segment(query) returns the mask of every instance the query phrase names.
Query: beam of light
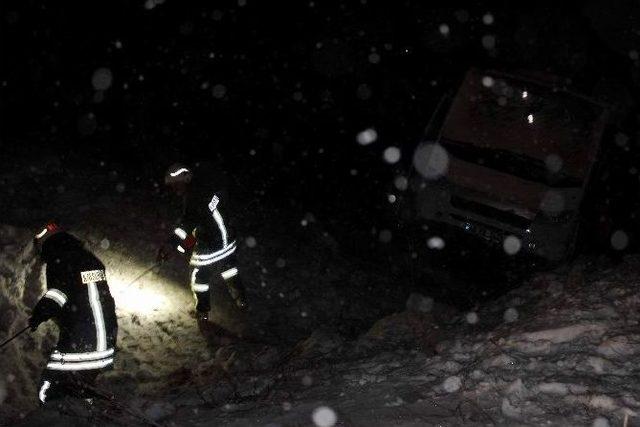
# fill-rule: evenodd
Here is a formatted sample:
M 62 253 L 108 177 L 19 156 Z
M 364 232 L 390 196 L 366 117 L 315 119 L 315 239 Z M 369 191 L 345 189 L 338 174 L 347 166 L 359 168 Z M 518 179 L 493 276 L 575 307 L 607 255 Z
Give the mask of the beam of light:
M 183 173 L 189 173 L 190 171 L 186 168 L 181 168 L 176 171 L 171 173 L 170 174 L 171 177 L 175 177 L 182 174 Z
M 177 305 L 168 297 L 167 286 L 160 284 L 151 282 L 151 273 L 136 282 L 132 283 L 144 268 L 135 263 L 133 264 L 119 264 L 117 268 L 112 270 L 107 269 L 107 274 L 108 284 L 116 305 L 117 310 L 126 314 L 147 315 L 158 313 L 165 313 L 175 311 Z M 162 280 L 159 278 L 154 278 L 154 282 Z
M 147 315 L 159 311 L 164 311 L 169 308 L 173 308 L 171 301 L 164 295 L 152 288 L 135 285 L 127 287 L 127 283 L 115 280 L 109 282 L 112 294 L 116 304 L 117 309 L 125 312 L 129 314 L 142 314 Z

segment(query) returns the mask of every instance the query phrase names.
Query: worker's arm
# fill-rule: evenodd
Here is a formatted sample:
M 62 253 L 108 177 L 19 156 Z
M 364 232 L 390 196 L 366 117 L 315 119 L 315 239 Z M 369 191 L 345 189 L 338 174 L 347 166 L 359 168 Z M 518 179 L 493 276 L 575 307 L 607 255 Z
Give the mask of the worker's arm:
M 65 267 L 54 263 L 49 263 L 46 268 L 47 286 L 47 291 L 35 306 L 31 317 L 28 321 L 32 331 L 36 330 L 40 324 L 60 314 L 62 310 L 68 303 L 71 288 L 69 282 L 72 278 L 67 274 Z

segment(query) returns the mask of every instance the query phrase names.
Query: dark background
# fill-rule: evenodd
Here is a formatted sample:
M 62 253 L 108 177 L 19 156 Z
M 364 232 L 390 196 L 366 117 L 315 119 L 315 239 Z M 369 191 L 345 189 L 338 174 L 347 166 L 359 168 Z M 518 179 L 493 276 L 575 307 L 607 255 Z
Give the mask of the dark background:
M 599 170 L 585 208 L 586 237 L 582 251 L 611 254 L 608 239 L 613 230 L 624 229 L 633 237 L 627 251 L 637 249 L 632 230 L 638 229 L 638 113 L 636 100 L 640 84 L 640 3 L 632 1 L 587 2 L 505 2 L 345 1 L 268 2 L 253 0 L 194 2 L 97 1 L 76 3 L 22 0 L 1 2 L 0 145 L 4 165 L 24 158 L 36 164 L 54 158 L 70 173 L 79 168 L 94 169 L 98 175 L 116 172 L 138 188 L 154 190 L 166 167 L 175 161 L 202 165 L 228 187 L 242 192 L 241 205 L 268 204 L 277 212 L 300 218 L 310 215 L 334 235 L 344 250 L 374 257 L 409 251 L 408 242 L 416 243 L 415 232 L 400 220 L 395 206 L 386 201 L 396 176 L 408 174 L 413 151 L 442 95 L 455 89 L 470 66 L 557 77 L 553 84 L 584 94 L 610 106 L 612 115 L 604 140 Z M 95 71 L 104 67 L 112 73 L 112 82 L 106 90 L 96 90 L 91 81 Z M 401 162 L 391 166 L 382 160 L 382 151 L 390 145 L 402 148 Z M 357 133 L 375 127 L 380 138 L 365 148 L 356 143 Z M 392 244 L 380 244 L 377 235 L 382 228 L 393 231 Z M 488 13 L 494 22 L 483 22 Z

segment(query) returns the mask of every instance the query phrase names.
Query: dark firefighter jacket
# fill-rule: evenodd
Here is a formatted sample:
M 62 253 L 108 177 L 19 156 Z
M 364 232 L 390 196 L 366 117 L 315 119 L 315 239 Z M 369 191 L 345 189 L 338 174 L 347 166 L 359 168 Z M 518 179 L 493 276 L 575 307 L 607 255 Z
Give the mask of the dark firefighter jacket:
M 34 308 L 32 319 L 37 324 L 53 318 L 59 327 L 59 338 L 58 343 L 47 364 L 47 369 L 53 370 L 70 371 L 98 369 L 112 365 L 117 334 L 117 321 L 114 301 L 110 293 L 105 274 L 105 268 L 101 261 L 83 247 L 81 242 L 67 233 L 59 233 L 52 236 L 43 243 L 42 256 L 46 266 L 47 291 Z
M 193 249 L 189 264 L 195 267 L 208 266 L 223 260 L 235 252 L 236 248 L 236 243 L 227 217 L 224 217 L 222 211 L 227 208 L 226 204 L 222 201 L 220 196 L 204 184 L 194 179 L 189 186 L 189 191 L 184 200 L 183 214 L 178 226 L 174 229 L 175 246 L 179 252 L 185 253 Z

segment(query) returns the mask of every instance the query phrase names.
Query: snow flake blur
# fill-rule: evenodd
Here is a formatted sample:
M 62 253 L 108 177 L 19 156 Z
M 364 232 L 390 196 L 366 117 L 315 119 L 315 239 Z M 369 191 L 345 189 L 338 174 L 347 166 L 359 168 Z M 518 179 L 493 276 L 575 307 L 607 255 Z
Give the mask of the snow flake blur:
M 396 163 L 400 160 L 401 156 L 401 152 L 399 148 L 394 146 L 392 146 L 385 149 L 383 155 L 385 162 L 392 164 Z
M 245 243 L 247 247 L 252 248 L 256 247 L 257 243 L 256 239 L 252 236 L 250 236 L 245 239 Z
M 444 249 L 445 245 L 445 243 L 444 239 L 438 236 L 434 236 L 429 238 L 427 242 L 427 246 L 431 249 L 440 250 Z
M 513 255 L 517 254 L 520 250 L 522 246 L 521 240 L 517 236 L 509 235 L 504 239 L 503 244 L 503 248 L 505 252 L 509 255 Z
M 111 70 L 107 68 L 100 68 L 95 70 L 92 76 L 91 81 L 94 89 L 98 91 L 102 91 L 106 90 L 111 86 L 113 78 Z
M 470 312 L 465 315 L 465 319 L 467 323 L 473 325 L 478 323 L 479 321 L 479 317 L 477 313 L 475 312 Z
M 313 411 L 312 415 L 312 419 L 316 427 L 332 427 L 336 424 L 337 420 L 337 415 L 333 409 L 327 406 L 320 406 Z
M 629 237 L 625 231 L 621 230 L 617 230 L 612 234 L 611 239 L 611 246 L 616 250 L 621 251 L 627 248 L 629 241 Z
M 449 166 L 449 156 L 446 150 L 439 144 L 432 143 L 434 144 L 420 144 L 415 150 L 413 158 L 413 165 L 418 172 L 426 179 L 433 180 L 443 176 L 446 174 Z
M 357 142 L 361 145 L 368 145 L 376 141 L 378 137 L 378 135 L 375 129 L 369 128 L 358 133 L 356 138 Z

